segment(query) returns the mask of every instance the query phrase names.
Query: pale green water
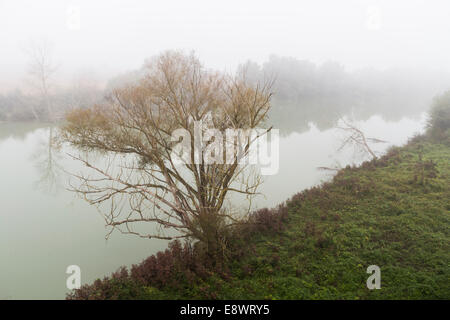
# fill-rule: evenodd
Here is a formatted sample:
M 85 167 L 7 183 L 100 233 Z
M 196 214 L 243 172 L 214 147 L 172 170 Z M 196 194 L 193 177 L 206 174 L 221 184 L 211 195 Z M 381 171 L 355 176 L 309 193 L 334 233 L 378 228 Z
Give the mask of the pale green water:
M 103 219 L 97 210 L 67 191 L 68 175 L 62 170 L 73 171 L 82 170 L 82 166 L 69 158 L 65 154 L 48 148 L 49 129 L 35 124 L 0 124 L 0 299 L 63 299 L 66 292 L 67 266 L 74 264 L 80 266 L 82 274 L 82 283 L 88 283 L 113 271 L 122 265 L 131 265 L 166 247 L 167 241 L 147 240 L 116 233 L 106 242 L 104 238 L 106 232 Z M 294 133 L 280 140 L 280 169 L 278 175 L 266 177 L 266 181 L 260 190 L 268 197 L 257 199 L 257 206 L 272 206 L 285 200 L 296 192 L 321 182 L 330 177 L 317 170 L 317 166 L 332 166 L 337 159 L 343 166 L 356 160 L 346 153 L 335 156 L 335 150 L 339 145 L 335 131 L 329 130 L 321 132 L 313 127 L 308 131 L 300 134 Z M 373 117 L 363 124 L 368 136 L 386 140 L 395 145 L 404 144 L 413 134 L 423 130 L 424 119 L 406 119 L 396 122 L 387 122 L 378 117 Z M 379 147 L 381 152 L 387 148 L 387 144 Z

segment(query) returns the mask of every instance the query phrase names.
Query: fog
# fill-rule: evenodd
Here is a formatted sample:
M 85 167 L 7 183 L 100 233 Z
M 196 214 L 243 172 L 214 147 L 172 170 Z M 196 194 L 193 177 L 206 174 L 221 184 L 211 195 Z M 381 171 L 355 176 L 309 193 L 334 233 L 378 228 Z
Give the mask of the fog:
M 1 205 L 0 210 L 0 299 L 62 299 L 70 288 L 66 281 L 66 266 L 81 266 L 85 285 L 112 272 L 122 265 L 130 266 L 167 247 L 167 237 L 133 237 L 119 229 L 105 241 L 117 224 L 106 214 L 118 208 L 143 213 L 174 211 L 186 224 L 185 213 L 194 211 L 193 226 L 202 212 L 224 213 L 274 207 L 300 191 L 328 182 L 342 168 L 361 165 L 365 160 L 374 160 L 426 131 L 433 119 L 428 112 L 435 97 L 450 89 L 450 18 L 450 1 L 401 0 L 229 1 L 58 0 L 0 0 L 0 178 Z M 261 193 L 249 202 L 252 187 L 238 193 L 242 198 L 216 198 L 228 203 L 215 211 L 205 204 L 205 184 L 224 195 L 231 190 L 223 181 L 231 181 L 234 170 L 207 170 L 205 178 L 181 180 L 181 188 L 174 194 L 174 183 L 163 169 L 166 185 L 158 185 L 162 176 L 152 176 L 152 163 L 165 164 L 157 151 L 172 123 L 190 123 L 192 114 L 202 114 L 204 106 L 224 109 L 213 120 L 221 126 L 236 121 L 244 128 L 253 128 L 268 115 L 269 128 L 280 134 L 277 163 L 278 171 L 262 180 Z M 111 162 L 120 173 L 114 178 L 92 180 L 111 182 L 113 193 L 103 198 L 105 207 L 89 206 L 82 198 L 97 192 L 74 193 L 80 182 L 83 187 L 94 167 L 71 156 L 77 154 L 98 160 L 99 167 L 109 167 L 108 157 L 114 153 L 133 154 L 131 164 Z M 138 192 L 114 189 L 127 169 L 152 183 L 134 186 Z M 147 203 L 171 193 L 178 202 L 175 207 L 165 200 L 166 210 L 157 204 L 151 211 L 143 197 L 134 203 L 135 195 L 147 193 L 147 188 L 156 190 Z M 151 81 L 128 94 L 109 96 L 113 89 L 132 83 L 148 74 Z M 179 209 L 179 205 L 188 203 L 184 197 L 192 189 L 202 201 L 198 211 Z M 424 176 L 426 166 L 434 168 L 433 161 L 423 163 L 421 150 L 417 164 L 405 156 L 404 163 Z M 102 102 L 113 116 L 106 118 L 84 110 Z M 83 120 L 97 145 L 83 145 L 84 131 L 78 131 Z M 122 97 L 131 97 L 126 112 L 114 109 Z M 146 61 L 166 62 L 165 69 L 144 68 Z M 388 209 L 403 189 L 388 196 L 381 193 Z M 130 204 L 117 206 L 114 197 L 122 192 Z M 160 105 L 176 106 L 176 122 Z M 180 82 L 180 91 L 174 91 L 168 80 L 172 76 Z M 168 223 L 158 217 L 158 229 L 152 224 L 149 230 L 157 232 Z M 238 75 L 234 77 L 215 77 L 211 70 Z M 189 115 L 183 110 L 185 98 L 194 111 Z M 166 84 L 160 86 L 156 75 L 166 74 Z M 59 143 L 60 131 L 66 134 L 66 143 Z M 175 53 L 162 54 L 168 50 L 180 50 L 182 59 Z M 249 84 L 264 83 L 247 91 Z M 434 243 L 437 236 L 423 242 Z M 137 220 L 154 223 L 155 219 Z M 201 63 L 190 56 L 192 51 Z M 440 100 L 448 101 L 449 93 Z M 160 60 L 150 59 L 161 54 Z
M 30 41 L 45 38 L 53 44 L 54 58 L 59 64 L 58 77 L 68 79 L 83 71 L 95 74 L 99 81 L 104 81 L 114 74 L 138 68 L 146 58 L 168 49 L 194 50 L 206 66 L 223 70 L 233 70 L 248 59 L 260 63 L 269 59 L 270 55 L 287 56 L 320 64 L 330 60 L 337 61 L 350 70 L 369 67 L 380 69 L 399 67 L 418 69 L 448 71 L 450 67 L 448 56 L 450 43 L 445 39 L 450 27 L 450 4 L 446 1 L 329 1 L 213 1 L 102 1 L 0 0 L 0 86 L 2 92 L 22 85 L 28 59 L 22 50 Z

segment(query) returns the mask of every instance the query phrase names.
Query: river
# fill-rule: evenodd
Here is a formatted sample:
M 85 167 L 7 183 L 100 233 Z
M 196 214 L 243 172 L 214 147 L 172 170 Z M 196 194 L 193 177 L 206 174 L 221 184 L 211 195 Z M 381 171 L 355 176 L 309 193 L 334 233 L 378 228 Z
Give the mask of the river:
M 66 171 L 74 172 L 84 170 L 81 164 L 68 157 L 66 153 L 49 148 L 50 128 L 44 124 L 0 124 L 0 194 L 1 199 L 0 222 L 0 299 L 63 299 L 66 293 L 67 265 L 78 265 L 81 269 L 82 283 L 89 283 L 114 271 L 121 266 L 136 263 L 168 245 L 166 241 L 141 239 L 133 236 L 115 233 L 107 240 L 104 220 L 99 212 L 67 189 L 69 177 Z M 300 133 L 294 132 L 280 138 L 280 164 L 278 174 L 264 178 L 265 182 L 259 190 L 266 196 L 256 199 L 255 207 L 273 206 L 285 200 L 297 192 L 331 178 L 330 172 L 318 170 L 317 167 L 336 167 L 363 161 L 362 157 L 355 157 L 352 150 L 337 152 L 342 138 L 335 129 L 319 131 L 312 123 L 307 130 Z M 425 115 L 389 122 L 376 115 L 358 123 L 368 136 L 387 141 L 373 147 L 381 155 L 390 145 L 402 145 L 415 134 L 423 131 L 425 126 Z

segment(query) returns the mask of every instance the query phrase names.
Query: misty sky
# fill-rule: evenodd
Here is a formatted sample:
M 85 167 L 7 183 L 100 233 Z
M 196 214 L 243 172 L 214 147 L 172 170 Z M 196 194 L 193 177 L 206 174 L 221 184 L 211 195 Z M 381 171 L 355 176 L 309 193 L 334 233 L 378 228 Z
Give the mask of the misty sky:
M 53 43 L 55 60 L 61 65 L 62 72 L 70 73 L 82 69 L 113 73 L 138 68 L 146 58 L 167 49 L 194 50 L 208 67 L 230 70 L 249 59 L 259 62 L 267 60 L 270 54 L 294 57 L 320 63 L 327 60 L 334 60 L 344 64 L 348 68 L 372 67 L 379 68 L 398 66 L 450 69 L 450 44 L 449 40 L 450 22 L 450 1 L 427 1 L 365 1 L 361 0 L 343 1 L 330 0 L 300 1 L 265 0 L 255 1 L 234 0 L 222 1 L 145 1 L 141 0 L 115 1 L 0 0 L 0 85 L 8 85 L 23 79 L 27 59 L 22 49 L 33 39 L 47 39 Z

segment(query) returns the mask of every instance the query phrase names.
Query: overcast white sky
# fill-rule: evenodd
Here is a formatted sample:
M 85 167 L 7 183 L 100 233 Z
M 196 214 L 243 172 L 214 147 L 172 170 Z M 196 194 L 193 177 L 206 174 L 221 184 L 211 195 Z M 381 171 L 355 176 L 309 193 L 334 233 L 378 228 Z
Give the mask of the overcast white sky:
M 54 43 L 54 56 L 66 73 L 79 69 L 92 68 L 99 72 L 122 71 L 139 67 L 146 58 L 167 49 L 194 50 L 208 67 L 232 70 L 237 64 L 250 59 L 261 63 L 272 54 L 291 56 L 316 62 L 334 60 L 342 63 L 349 68 L 370 67 L 413 66 L 450 70 L 450 1 L 442 0 L 377 1 L 373 0 L 334 0 L 294 1 L 274 0 L 180 1 L 170 0 L 154 1 L 132 0 L 70 0 L 0 0 L 0 84 L 20 80 L 25 70 L 26 58 L 21 49 L 32 39 L 45 38 Z

